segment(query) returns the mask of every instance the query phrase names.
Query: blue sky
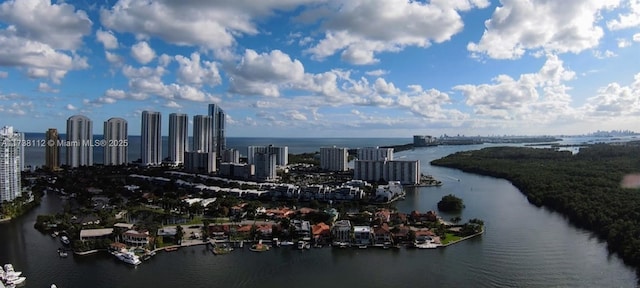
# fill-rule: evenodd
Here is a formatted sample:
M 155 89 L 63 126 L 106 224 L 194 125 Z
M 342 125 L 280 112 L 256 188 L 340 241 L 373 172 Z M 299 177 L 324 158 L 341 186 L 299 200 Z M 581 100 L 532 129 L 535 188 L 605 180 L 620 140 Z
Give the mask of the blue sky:
M 165 135 L 169 113 L 206 114 L 206 104 L 217 103 L 227 112 L 227 135 L 257 137 L 408 137 L 415 134 L 439 135 L 446 134 L 484 135 L 579 134 L 599 130 L 624 129 L 637 130 L 640 114 L 640 0 L 562 1 L 524 0 L 443 0 L 423 1 L 387 0 L 139 1 L 135 0 L 81 1 L 15 0 L 0 3 L 0 125 L 10 125 L 27 132 L 43 132 L 48 128 L 64 129 L 67 117 L 81 113 L 94 120 L 94 134 L 102 134 L 102 122 L 113 116 L 128 119 L 130 134 L 139 135 L 141 110 L 162 111 Z

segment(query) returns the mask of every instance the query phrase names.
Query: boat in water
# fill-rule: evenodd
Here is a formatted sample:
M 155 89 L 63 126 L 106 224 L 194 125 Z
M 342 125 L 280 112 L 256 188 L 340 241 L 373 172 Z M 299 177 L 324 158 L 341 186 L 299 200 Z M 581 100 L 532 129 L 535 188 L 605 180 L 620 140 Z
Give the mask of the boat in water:
M 142 263 L 142 262 L 139 258 L 135 253 L 128 251 L 124 252 L 116 252 L 115 256 L 120 260 L 126 263 L 136 266 Z
M 251 245 L 250 249 L 248 250 L 255 252 L 264 252 L 269 250 L 269 246 L 266 245 L 262 243 L 262 240 L 259 240 L 259 242 L 255 244 Z
M 294 242 L 290 241 L 284 241 L 280 242 L 280 245 L 283 246 L 290 246 L 294 245 Z
M 4 280 L 3 281 L 10 278 L 16 278 L 21 276 L 22 272 L 18 271 L 15 271 L 13 265 L 11 264 L 5 264 L 3 268 L 5 269 L 0 268 L 0 279 Z
M 142 263 L 142 262 L 138 256 L 134 253 L 126 250 L 124 249 L 120 249 L 122 250 L 116 250 L 109 252 L 113 255 L 118 259 L 126 263 L 136 266 Z
M 438 247 L 439 245 L 435 243 L 431 237 L 421 237 L 417 239 L 416 239 L 413 244 L 414 247 L 420 249 L 433 249 Z
M 61 243 L 65 245 L 69 245 L 70 243 L 70 241 L 68 237 L 63 235 L 63 236 L 60 237 L 60 239 Z

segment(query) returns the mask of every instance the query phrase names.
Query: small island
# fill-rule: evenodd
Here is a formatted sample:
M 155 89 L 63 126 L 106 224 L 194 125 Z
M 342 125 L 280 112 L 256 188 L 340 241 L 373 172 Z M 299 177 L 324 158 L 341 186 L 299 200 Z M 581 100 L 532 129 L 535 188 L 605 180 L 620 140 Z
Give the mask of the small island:
M 437 204 L 438 210 L 445 212 L 457 212 L 461 211 L 464 207 L 463 200 L 459 198 L 452 194 L 450 194 L 442 197 L 442 198 Z

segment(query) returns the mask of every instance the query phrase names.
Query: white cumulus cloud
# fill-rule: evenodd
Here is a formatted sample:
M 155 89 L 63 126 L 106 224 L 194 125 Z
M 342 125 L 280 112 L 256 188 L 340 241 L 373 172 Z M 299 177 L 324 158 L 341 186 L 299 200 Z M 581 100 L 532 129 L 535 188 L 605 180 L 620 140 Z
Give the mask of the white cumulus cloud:
M 105 31 L 101 29 L 100 29 L 96 31 L 96 39 L 101 43 L 102 43 L 105 49 L 115 49 L 119 47 L 118 41 L 114 34 L 110 31 Z
M 146 41 L 142 41 L 135 44 L 131 47 L 131 56 L 137 61 L 142 64 L 146 64 L 150 62 L 156 57 L 156 53 L 155 52 L 149 45 Z
M 378 53 L 389 51 L 399 51 L 409 46 L 427 47 L 434 43 L 440 43 L 449 40 L 454 35 L 462 31 L 464 24 L 459 12 L 477 8 L 483 8 L 489 5 L 489 1 L 468 1 L 464 0 L 450 1 L 437 0 L 427 3 L 415 1 L 399 0 L 354 0 L 350 1 L 328 1 L 328 4 L 306 12 L 299 17 L 305 21 L 320 20 L 322 28 L 325 32 L 325 37 L 314 46 L 306 50 L 314 58 L 320 60 L 340 52 L 342 60 L 355 64 L 371 64 L 380 61 L 374 56 Z
M 618 5 L 619 0 L 586 1 L 582 0 L 548 1 L 542 0 L 525 0 L 521 1 L 501 1 L 501 5 L 495 10 L 491 18 L 485 22 L 486 30 L 478 43 L 469 43 L 467 49 L 475 54 L 486 55 L 492 58 L 501 59 L 518 59 L 528 50 L 534 50 L 541 49 L 548 52 L 563 53 L 570 52 L 577 53 L 597 46 L 604 34 L 602 27 L 598 26 L 599 16 L 602 10 L 613 8 Z

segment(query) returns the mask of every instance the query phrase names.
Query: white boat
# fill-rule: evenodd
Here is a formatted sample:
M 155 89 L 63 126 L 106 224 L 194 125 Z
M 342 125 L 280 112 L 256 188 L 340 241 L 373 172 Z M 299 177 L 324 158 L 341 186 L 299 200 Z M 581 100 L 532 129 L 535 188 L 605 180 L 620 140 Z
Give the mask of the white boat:
M 280 242 L 280 245 L 283 246 L 290 246 L 294 245 L 294 242 L 290 241 L 284 241 Z
M 301 250 L 305 249 L 306 243 L 303 241 L 302 240 L 298 241 L 298 243 L 297 247 L 300 251 Z
M 5 281 L 7 285 L 19 285 L 26 281 L 26 277 L 17 277 L 15 278 L 7 278 L 7 280 Z
M 413 244 L 414 247 L 420 249 L 433 249 L 438 247 L 438 244 L 434 243 L 432 238 L 430 237 L 423 237 L 425 238 L 420 238 L 415 240 Z
M 16 278 L 20 276 L 22 272 L 18 271 L 15 271 L 12 265 L 13 264 L 5 264 L 3 273 L 1 273 L 1 275 L 3 279 Z
M 69 245 L 70 243 L 70 241 L 68 237 L 63 235 L 62 237 L 61 235 L 60 241 L 65 245 Z
M 51 284 L 50 288 L 56 288 L 58 287 L 54 284 Z
M 132 252 L 127 252 L 118 252 L 115 254 L 118 259 L 126 263 L 134 265 L 138 265 L 142 263 L 138 256 L 137 256 Z

